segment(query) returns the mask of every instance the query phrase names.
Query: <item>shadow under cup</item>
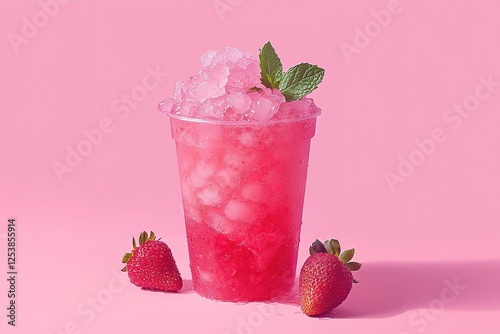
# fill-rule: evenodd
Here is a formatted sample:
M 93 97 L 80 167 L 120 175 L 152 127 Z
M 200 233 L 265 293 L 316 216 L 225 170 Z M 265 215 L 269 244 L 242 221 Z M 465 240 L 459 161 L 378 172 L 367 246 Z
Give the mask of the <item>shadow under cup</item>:
M 176 146 L 191 269 L 194 288 L 196 292 L 205 297 L 225 301 L 256 301 L 269 300 L 289 292 L 294 285 L 310 144 L 315 132 L 316 117 L 319 113 L 307 117 L 265 123 L 212 121 L 180 117 L 171 114 L 171 130 Z

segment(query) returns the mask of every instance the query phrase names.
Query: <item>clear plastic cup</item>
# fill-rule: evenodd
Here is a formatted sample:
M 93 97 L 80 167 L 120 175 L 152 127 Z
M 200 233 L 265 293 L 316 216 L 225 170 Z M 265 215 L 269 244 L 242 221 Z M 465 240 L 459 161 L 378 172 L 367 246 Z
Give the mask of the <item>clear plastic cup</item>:
M 269 300 L 287 293 L 292 289 L 295 277 L 310 145 L 310 141 L 314 134 L 317 114 L 301 118 L 273 121 L 265 123 L 249 122 L 212 121 L 181 117 L 170 114 L 172 135 L 176 145 L 191 269 L 194 288 L 196 292 L 205 297 L 225 301 L 248 301 Z

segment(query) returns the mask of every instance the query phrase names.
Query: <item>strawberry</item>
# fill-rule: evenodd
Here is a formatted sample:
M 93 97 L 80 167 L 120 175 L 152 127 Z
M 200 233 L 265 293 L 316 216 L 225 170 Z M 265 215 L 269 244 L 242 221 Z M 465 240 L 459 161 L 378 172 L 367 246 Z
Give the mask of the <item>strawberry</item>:
M 316 316 L 330 312 L 336 307 L 340 305 L 347 297 L 351 290 L 353 282 L 358 283 L 353 278 L 351 271 L 360 270 L 361 264 L 356 262 L 348 262 L 354 257 L 354 249 L 347 250 L 342 253 L 338 240 L 333 239 L 322 243 L 317 239 L 310 248 L 310 256 L 305 262 L 301 270 L 299 280 L 299 285 L 300 303 L 303 313 L 309 316 Z
M 122 262 L 127 264 L 121 271 L 128 272 L 131 283 L 146 290 L 169 292 L 179 291 L 182 287 L 182 280 L 171 251 L 169 247 L 162 241 L 158 240 L 152 231 L 149 236 L 145 231 L 140 234 L 138 248 L 134 237 L 132 241 L 133 245 L 133 251 L 124 255 Z

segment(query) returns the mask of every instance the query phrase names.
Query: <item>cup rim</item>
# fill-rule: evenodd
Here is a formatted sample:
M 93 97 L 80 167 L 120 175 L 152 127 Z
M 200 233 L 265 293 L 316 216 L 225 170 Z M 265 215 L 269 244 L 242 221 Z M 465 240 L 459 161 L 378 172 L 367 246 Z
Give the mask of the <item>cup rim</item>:
M 299 117 L 286 119 L 272 120 L 264 122 L 256 121 L 232 121 L 213 119 L 203 119 L 181 116 L 170 113 L 164 112 L 169 118 L 182 121 L 196 123 L 201 123 L 223 125 L 252 126 L 256 125 L 261 126 L 273 125 L 278 124 L 292 123 L 310 119 L 315 118 L 322 114 L 319 108 L 315 113 Z

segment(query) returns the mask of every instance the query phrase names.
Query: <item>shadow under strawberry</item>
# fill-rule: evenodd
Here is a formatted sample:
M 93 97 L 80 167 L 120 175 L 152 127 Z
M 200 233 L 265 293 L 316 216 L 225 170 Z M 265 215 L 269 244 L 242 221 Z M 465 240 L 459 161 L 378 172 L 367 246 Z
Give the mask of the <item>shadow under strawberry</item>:
M 500 260 L 492 260 L 490 261 L 441 262 L 418 262 L 414 263 L 394 262 L 387 262 L 363 263 L 363 269 L 357 273 L 358 284 L 353 288 L 349 297 L 346 301 L 331 313 L 321 316 L 335 318 L 381 318 L 394 316 L 410 310 L 423 308 L 442 307 L 448 309 L 469 311 L 474 310 L 500 310 L 500 290 L 497 285 L 500 280 Z

